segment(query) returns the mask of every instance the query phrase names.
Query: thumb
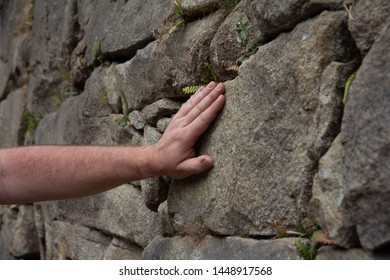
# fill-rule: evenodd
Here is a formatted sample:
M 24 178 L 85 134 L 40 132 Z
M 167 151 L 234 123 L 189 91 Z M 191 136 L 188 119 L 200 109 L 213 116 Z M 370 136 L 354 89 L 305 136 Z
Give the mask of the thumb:
M 188 159 L 184 161 L 178 165 L 178 169 L 180 172 L 180 176 L 175 178 L 178 179 L 182 179 L 190 176 L 194 174 L 196 174 L 207 171 L 208 170 L 213 166 L 213 162 L 214 162 L 212 157 L 207 155 L 201 155 L 201 156 L 193 158 Z

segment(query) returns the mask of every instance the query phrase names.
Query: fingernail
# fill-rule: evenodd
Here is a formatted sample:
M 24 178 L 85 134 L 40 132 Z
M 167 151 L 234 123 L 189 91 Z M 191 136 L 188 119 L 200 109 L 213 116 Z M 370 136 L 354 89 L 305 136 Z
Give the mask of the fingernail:
M 215 88 L 216 85 L 215 82 L 210 82 L 207 87 L 208 89 L 212 89 Z

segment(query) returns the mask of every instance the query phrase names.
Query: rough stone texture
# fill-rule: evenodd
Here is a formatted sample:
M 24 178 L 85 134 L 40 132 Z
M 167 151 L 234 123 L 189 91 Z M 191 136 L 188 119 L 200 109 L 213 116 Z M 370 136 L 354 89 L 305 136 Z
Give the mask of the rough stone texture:
M 350 212 L 346 209 L 344 200 L 346 187 L 345 176 L 346 172 L 344 162 L 344 152 L 339 135 L 325 156 L 321 157 L 318 174 L 315 176 L 313 184 L 313 196 L 311 202 L 311 215 L 314 219 L 335 243 L 343 247 L 348 248 L 359 244 L 354 223 Z
M 158 132 L 163 133 L 164 133 L 165 130 L 168 126 L 171 120 L 171 118 L 163 118 L 161 119 L 157 122 L 156 127 L 158 131 Z
M 34 222 L 33 205 L 22 205 L 20 206 L 14 205 L 10 207 L 3 209 L 2 218 L 3 227 L 0 227 L 0 259 L 23 259 L 36 258 L 39 254 L 39 246 L 35 229 Z
M 34 112 L 47 113 L 55 110 L 55 93 L 70 90 L 69 81 L 63 77 L 69 73 L 70 69 L 69 61 L 72 51 L 77 43 L 79 35 L 79 28 L 77 22 L 77 11 L 76 0 L 68 0 L 64 1 L 60 0 L 36 0 L 35 5 L 33 19 L 32 46 L 31 50 L 30 69 L 28 93 L 28 107 L 29 111 Z
M 371 251 L 365 250 L 358 248 L 353 248 L 349 250 L 344 250 L 336 247 L 328 246 L 320 248 L 316 256 L 315 260 L 386 260 L 390 259 L 390 255 L 388 251 Z
M 77 96 L 68 98 L 55 113 L 48 115 L 42 121 L 35 134 L 35 142 L 39 144 L 95 144 L 100 145 L 127 144 L 140 145 L 140 135 L 134 130 L 122 128 L 117 120 L 123 116 L 116 114 L 119 110 L 115 104 L 113 95 L 115 94 L 113 82 L 107 84 L 107 78 L 112 76 L 113 67 L 105 68 L 98 67 L 91 75 L 86 84 L 84 92 Z M 51 130 L 51 134 L 46 132 Z
M 218 0 L 182 0 L 181 3 L 181 7 L 184 13 L 187 17 L 194 18 L 210 13 L 217 10 L 218 9 L 220 5 L 220 1 Z
M 145 205 L 151 210 L 157 212 L 159 205 L 164 201 L 165 201 L 168 195 L 171 180 L 166 177 L 154 177 L 141 180 L 141 187 L 143 196 L 145 201 Z M 143 145 L 149 145 L 154 144 L 161 138 L 161 134 L 157 130 L 157 129 L 146 124 L 144 131 L 144 140 Z M 145 115 L 156 115 L 147 113 L 149 112 L 155 112 L 153 103 L 145 113 Z
M 351 12 L 351 16 L 349 22 L 349 27 L 356 43 L 360 50 L 363 55 L 366 55 L 369 50 L 378 36 L 386 29 L 390 21 L 389 19 L 390 9 L 390 2 L 386 0 L 373 0 L 371 1 L 355 1 L 352 7 Z
M 161 99 L 149 105 L 145 106 L 142 112 L 145 117 L 146 122 L 150 125 L 155 126 L 156 126 L 157 122 L 159 119 L 172 116 L 174 114 L 180 109 L 181 103 L 175 102 L 168 99 Z
M 116 67 L 117 73 L 117 78 L 119 82 L 119 90 L 122 91 L 128 103 L 129 111 L 142 109 L 145 105 L 149 104 L 161 98 L 166 93 L 170 91 L 171 77 L 171 62 L 165 57 L 157 56 L 156 54 L 157 42 L 152 42 L 144 48 L 137 51 L 136 55 L 130 60 Z
M 326 246 L 319 250 L 317 259 L 372 259 L 389 258 L 389 193 L 388 189 L 389 159 L 389 79 L 389 1 L 315 0 L 272 1 L 268 0 L 243 0 L 233 9 L 227 7 L 230 1 L 203 0 L 181 1 L 186 25 L 172 29 L 179 18 L 170 0 L 148 1 L 52 0 L 20 1 L 2 0 L 0 4 L 0 132 L 0 146 L 28 144 L 103 145 L 146 145 L 156 143 L 185 97 L 182 87 L 208 83 L 212 78 L 205 63 L 210 62 L 220 81 L 228 80 L 225 109 L 208 132 L 196 145 L 196 152 L 211 154 L 215 159 L 215 168 L 205 174 L 161 188 L 162 177 L 127 184 L 106 193 L 80 199 L 41 203 L 25 206 L 0 206 L 0 254 L 3 259 L 37 258 L 48 259 L 165 259 L 215 258 L 299 259 L 294 239 L 272 239 L 277 232 L 271 225 L 273 219 L 288 229 L 295 230 L 295 219 L 308 216 L 310 201 L 310 215 L 340 247 L 364 246 L 346 250 Z M 26 98 L 22 91 L 27 92 L 27 109 L 31 113 L 44 116 L 32 138 L 31 132 L 24 135 L 20 118 Z M 341 101 L 346 80 L 361 65 L 360 69 L 348 92 L 345 109 Z M 141 124 L 132 117 L 136 114 L 148 120 Z M 237 25 L 240 21 L 243 29 L 240 38 Z M 235 65 L 238 58 L 243 61 L 239 68 Z M 168 187 L 171 193 L 165 201 Z
M 183 96 L 182 87 L 207 83 L 211 80 L 209 72 L 205 66 L 209 59 L 209 48 L 211 40 L 224 18 L 223 12 L 218 11 L 197 20 L 187 23 L 185 28 L 178 28 L 173 31 L 167 37 L 167 34 L 163 35 L 158 47 L 156 54 L 158 59 L 166 59 L 170 67 L 171 88 L 175 91 L 164 92 L 166 97 L 172 97 Z
M 226 96 L 227 102 L 217 124 L 205 138 L 201 152 L 213 155 L 215 159 L 215 167 L 208 174 L 181 181 L 175 181 L 171 187 L 168 200 L 169 210 L 174 217 L 176 229 L 184 233 L 195 222 L 200 223 L 209 231 L 225 235 L 271 235 L 275 232 L 269 222 L 276 219 L 287 226 L 293 226 L 298 216 L 305 216 L 311 192 L 312 182 L 318 160 L 329 147 L 335 136 L 334 126 L 340 121 L 340 95 L 335 85 L 325 86 L 335 71 L 323 71 L 334 61 L 347 61 L 351 59 L 351 43 L 346 35 L 346 14 L 342 12 L 324 12 L 319 16 L 300 24 L 291 32 L 280 36 L 260 49 L 245 66 L 240 69 L 239 75 L 233 82 L 226 82 L 227 91 Z M 187 211 L 188 205 L 192 205 L 193 211 Z
M 95 196 L 72 200 L 61 201 L 53 203 L 51 213 L 58 218 L 63 219 L 69 222 L 76 222 L 85 226 L 99 230 L 112 235 L 120 237 L 136 244 L 142 247 L 146 247 L 153 238 L 161 233 L 161 223 L 159 219 L 158 214 L 151 211 L 145 207 L 143 198 L 140 190 L 130 185 L 123 185 L 105 193 Z
M 78 1 L 79 15 L 79 23 L 81 28 L 85 33 L 85 41 L 88 47 L 86 53 L 87 61 L 91 63 L 93 43 L 97 40 L 100 44 L 100 48 L 102 53 L 121 57 L 130 58 L 134 55 L 136 51 L 146 45 L 153 40 L 153 32 L 158 29 L 162 21 L 170 11 L 170 0 L 139 0 L 125 1 L 121 0 L 115 1 L 104 1 L 84 0 Z
M 270 260 L 289 259 L 293 259 L 297 260 L 301 259 L 295 245 L 296 239 L 292 238 L 272 240 L 258 240 L 235 237 L 218 238 L 210 236 L 204 238 L 194 237 L 179 237 L 169 238 L 157 237 L 152 242 L 145 250 L 143 256 L 144 259 L 162 260 L 170 260 L 174 259 L 183 260 L 191 259 L 200 260 L 208 259 L 221 260 L 225 259 L 258 260 L 266 259 Z
M 128 117 L 131 124 L 138 130 L 142 130 L 144 127 L 146 123 L 145 120 L 145 118 L 140 111 L 136 110 L 135 110 L 131 112 Z
M 24 140 L 24 129 L 23 120 L 22 116 L 25 111 L 26 103 L 26 86 L 15 90 L 11 92 L 5 100 L 0 103 L 0 125 L 1 129 L 0 140 L 0 147 L 14 147 L 23 144 Z
M 102 259 L 104 250 L 110 243 L 111 239 L 112 238 L 96 230 L 89 228 L 60 221 L 53 221 L 51 224 L 50 234 L 51 238 L 46 237 L 54 243 L 48 244 L 53 250 L 52 255 L 47 255 L 47 259 Z
M 31 24 L 30 17 L 32 13 L 32 7 L 31 0 L 24 0 L 20 1 L 6 1 L 0 10 L 0 16 L 1 20 L 0 25 L 0 36 L 1 40 L 0 49 L 0 101 L 4 99 L 9 92 L 27 81 L 28 67 L 30 56 Z
M 390 240 L 390 222 L 389 218 L 390 208 L 390 129 L 389 125 L 390 121 L 390 79 L 388 73 L 390 69 L 390 56 L 388 51 L 390 47 L 390 24 L 373 45 L 363 61 L 350 90 L 345 110 L 341 135 L 341 139 L 345 152 L 345 161 L 346 171 L 345 175 L 346 187 L 346 202 L 350 209 L 353 219 L 356 224 L 358 236 L 363 248 L 372 249 L 389 244 Z
M 221 80 L 228 80 L 234 78 L 237 74 L 235 67 L 236 61 L 244 56 L 251 56 L 256 47 L 263 45 L 282 32 L 294 28 L 296 24 L 318 13 L 322 9 L 321 5 L 311 3 L 306 0 L 280 1 L 273 1 L 263 0 L 259 1 L 247 0 L 242 0 L 219 28 L 217 33 L 211 43 L 211 61 Z M 236 24 L 246 25 L 236 29 Z M 239 35 L 240 29 L 243 35 Z
M 104 254 L 104 259 L 109 260 L 138 260 L 142 258 L 142 252 L 143 252 L 142 248 L 134 244 L 132 244 L 116 238 L 115 237 L 107 248 Z

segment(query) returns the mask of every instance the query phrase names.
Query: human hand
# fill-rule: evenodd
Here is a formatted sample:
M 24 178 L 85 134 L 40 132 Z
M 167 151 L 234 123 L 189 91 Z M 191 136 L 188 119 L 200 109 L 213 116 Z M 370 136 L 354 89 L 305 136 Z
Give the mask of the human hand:
M 225 88 L 223 83 L 216 84 L 215 82 L 211 82 L 205 87 L 200 88 L 181 108 L 173 118 L 161 138 L 153 147 L 153 157 L 161 174 L 177 179 L 185 178 L 193 174 L 204 172 L 212 167 L 213 163 L 212 157 L 208 155 L 204 155 L 196 156 L 194 146 L 199 137 L 204 133 L 223 107 L 225 100 L 224 94 Z

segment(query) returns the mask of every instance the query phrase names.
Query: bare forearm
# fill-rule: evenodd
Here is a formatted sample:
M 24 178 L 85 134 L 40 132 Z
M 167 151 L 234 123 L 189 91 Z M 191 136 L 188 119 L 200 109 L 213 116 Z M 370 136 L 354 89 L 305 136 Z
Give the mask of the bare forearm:
M 0 150 L 0 204 L 22 203 L 78 197 L 104 191 L 130 181 L 162 175 L 166 175 L 176 179 L 185 178 L 194 174 L 206 171 L 212 167 L 213 159 L 208 155 L 196 155 L 194 145 L 197 140 L 207 129 L 224 105 L 225 99 L 223 95 L 225 89 L 223 84 L 210 83 L 207 87 L 201 87 L 181 108 L 171 121 L 160 140 L 155 145 L 144 147 L 83 147 L 61 146 L 41 146 L 17 148 L 5 150 Z
M 104 191 L 124 183 L 149 177 L 159 175 L 155 162 L 152 158 L 151 147 L 102 147 L 98 146 L 86 147 L 60 146 L 34 146 L 0 151 L 0 168 L 1 172 L 0 191 L 0 204 L 19 203 L 25 203 L 35 201 L 51 200 L 84 196 Z

